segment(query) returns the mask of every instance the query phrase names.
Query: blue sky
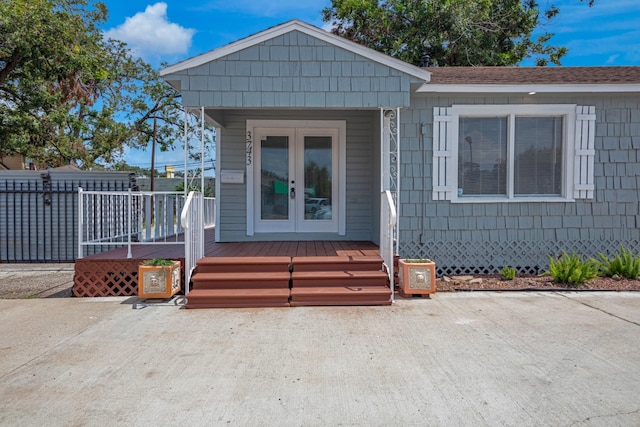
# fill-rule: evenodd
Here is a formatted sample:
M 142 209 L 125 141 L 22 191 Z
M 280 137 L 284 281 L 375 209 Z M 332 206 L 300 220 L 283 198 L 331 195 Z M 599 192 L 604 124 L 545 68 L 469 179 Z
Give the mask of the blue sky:
M 162 61 L 172 64 L 230 43 L 292 19 L 298 19 L 323 28 L 321 10 L 330 5 L 330 0 L 208 0 L 197 2 L 186 2 L 181 0 L 148 1 L 142 0 L 105 0 L 109 13 L 109 19 L 104 28 L 108 36 L 125 41 L 144 59 L 157 67 Z M 554 33 L 553 44 L 567 46 L 570 50 L 561 63 L 566 66 L 627 65 L 640 65 L 640 0 L 597 0 L 593 8 L 577 0 L 538 0 L 542 8 L 552 3 L 560 8 L 560 14 L 542 29 Z M 129 164 L 145 167 L 150 167 L 150 152 L 128 151 L 125 158 Z M 160 169 L 166 164 L 178 164 L 182 156 L 181 149 L 171 153 L 157 153 L 156 166 Z

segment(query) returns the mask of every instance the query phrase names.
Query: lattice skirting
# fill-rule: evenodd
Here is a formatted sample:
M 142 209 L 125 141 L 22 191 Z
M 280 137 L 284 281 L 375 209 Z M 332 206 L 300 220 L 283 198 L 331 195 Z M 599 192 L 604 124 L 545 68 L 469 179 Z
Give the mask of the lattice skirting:
M 135 259 L 103 260 L 77 259 L 75 265 L 75 269 L 73 291 L 73 295 L 77 297 L 133 296 L 136 296 L 138 292 L 138 267 L 141 260 Z M 182 267 L 180 272 L 184 274 L 184 260 L 181 260 Z M 182 283 L 184 283 L 184 276 L 182 276 Z
M 595 257 L 600 253 L 610 256 L 616 253 L 623 246 L 635 253 L 640 252 L 640 241 L 600 240 L 602 241 L 505 241 L 501 242 L 493 241 L 485 242 L 481 241 L 429 242 L 422 244 L 415 242 L 402 242 L 400 246 L 400 257 L 405 258 L 429 258 L 436 261 L 437 271 L 438 276 L 464 274 L 496 274 L 505 266 L 516 267 L 519 274 L 540 274 L 548 269 L 550 256 L 557 257 L 564 251 L 568 253 L 574 252 L 586 258 Z

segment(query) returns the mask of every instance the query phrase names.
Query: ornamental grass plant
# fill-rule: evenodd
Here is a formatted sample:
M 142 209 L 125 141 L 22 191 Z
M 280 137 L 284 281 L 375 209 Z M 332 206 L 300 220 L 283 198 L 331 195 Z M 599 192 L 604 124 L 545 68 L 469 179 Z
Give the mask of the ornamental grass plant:
M 640 275 L 640 255 L 635 255 L 629 250 L 623 247 L 621 247 L 620 251 L 615 254 L 613 258 L 609 258 L 599 252 L 599 267 L 601 275 L 607 277 L 619 276 L 628 279 L 637 279 Z
M 549 270 L 543 275 L 549 275 L 558 283 L 567 284 L 576 287 L 599 276 L 600 267 L 600 263 L 594 259 L 583 260 L 583 258 L 573 252 L 569 254 L 563 251 L 562 255 L 557 260 L 550 256 L 550 261 Z

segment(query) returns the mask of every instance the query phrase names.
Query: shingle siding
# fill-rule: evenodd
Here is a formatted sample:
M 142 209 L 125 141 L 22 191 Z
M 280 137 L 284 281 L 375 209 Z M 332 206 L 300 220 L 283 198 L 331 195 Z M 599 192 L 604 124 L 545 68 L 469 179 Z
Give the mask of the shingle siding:
M 291 107 L 324 108 L 365 108 L 387 106 L 409 106 L 409 84 L 419 82 L 415 78 L 365 58 L 299 32 L 293 32 L 275 38 L 181 73 L 165 76 L 170 80 L 180 80 L 185 105 L 202 105 L 199 99 L 208 100 L 207 107 L 244 108 L 287 108 Z M 220 97 L 202 96 L 203 92 L 221 93 Z M 304 96 L 278 96 L 292 92 L 300 92 Z M 237 92 L 244 92 L 239 96 L 235 96 Z
M 640 167 L 637 149 L 640 145 L 640 100 L 637 96 L 621 94 L 593 95 L 551 95 L 539 94 L 535 96 L 511 95 L 484 96 L 427 94 L 413 96 L 411 107 L 402 111 L 402 170 L 407 174 L 402 180 L 402 193 L 409 193 L 409 197 L 401 197 L 402 203 L 400 210 L 403 216 L 424 215 L 418 229 L 409 228 L 414 222 L 409 217 L 400 222 L 400 256 L 414 257 L 425 256 L 440 260 L 440 273 L 453 273 L 457 271 L 496 271 L 506 263 L 516 265 L 537 264 L 537 269 L 546 268 L 547 256 L 558 254 L 561 248 L 591 256 L 600 251 L 617 251 L 621 243 L 635 250 L 640 250 L 639 210 Z M 454 104 L 532 104 L 530 103 L 592 105 L 596 107 L 595 199 L 570 202 L 539 203 L 526 202 L 463 204 L 432 200 L 431 189 L 433 107 L 450 107 Z M 419 135 L 420 144 L 414 144 L 413 135 Z M 420 177 L 415 176 L 417 170 L 423 171 Z M 424 209 L 420 209 L 418 203 L 424 203 Z

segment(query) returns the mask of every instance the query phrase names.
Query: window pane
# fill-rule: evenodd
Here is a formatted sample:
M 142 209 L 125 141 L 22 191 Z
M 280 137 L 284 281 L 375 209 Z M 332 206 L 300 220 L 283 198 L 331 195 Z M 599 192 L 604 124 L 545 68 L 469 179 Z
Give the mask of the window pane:
M 305 212 L 305 219 L 312 220 L 332 220 L 332 138 L 329 136 L 305 136 L 304 141 L 304 172 Z
M 477 118 L 461 117 L 459 122 L 458 169 L 458 192 L 460 196 L 471 195 L 506 195 L 507 127 L 507 117 L 485 118 Z
M 561 195 L 563 142 L 562 137 L 563 121 L 562 117 L 516 117 L 515 123 L 514 172 L 514 195 Z
M 261 220 L 289 220 L 289 141 L 287 136 L 267 136 L 261 143 Z

